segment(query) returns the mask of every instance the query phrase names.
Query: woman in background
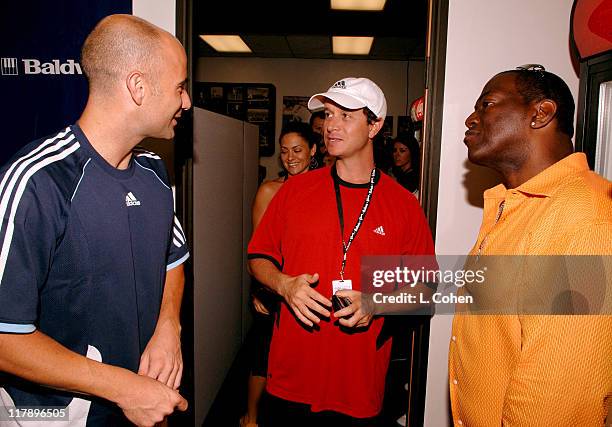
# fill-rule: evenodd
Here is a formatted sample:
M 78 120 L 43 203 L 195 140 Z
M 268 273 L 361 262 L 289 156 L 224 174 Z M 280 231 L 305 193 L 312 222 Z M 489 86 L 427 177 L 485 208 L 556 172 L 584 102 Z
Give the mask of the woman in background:
M 393 143 L 393 153 L 392 151 L 393 165 L 391 171 L 393 176 L 399 184 L 413 193 L 418 198 L 420 174 L 420 148 L 418 142 L 414 136 L 407 134 L 396 137 Z
M 293 176 L 308 172 L 313 157 L 317 149 L 315 136 L 309 124 L 300 122 L 290 122 L 282 129 L 279 140 L 280 146 L 280 158 L 283 168 L 287 174 L 274 180 L 264 182 L 259 188 L 255 197 L 252 210 L 253 231 L 256 229 L 270 202 L 281 186 L 285 182 Z M 265 389 L 267 372 L 268 356 L 273 326 L 275 318 L 274 314 L 275 296 L 258 287 L 252 292 L 253 304 L 256 312 L 252 333 L 254 350 L 252 355 L 251 372 L 249 378 L 247 412 L 240 420 L 240 427 L 256 427 L 259 402 Z

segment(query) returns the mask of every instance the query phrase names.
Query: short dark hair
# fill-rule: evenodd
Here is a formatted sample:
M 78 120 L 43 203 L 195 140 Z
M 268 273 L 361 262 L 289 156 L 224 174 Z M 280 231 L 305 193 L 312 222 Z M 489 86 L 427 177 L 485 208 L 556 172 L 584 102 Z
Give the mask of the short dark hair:
M 369 108 L 365 107 L 362 110 L 366 116 L 368 124 L 372 124 L 379 120 L 378 119 L 378 118 Z
M 311 128 L 316 118 L 325 119 L 325 112 L 323 110 L 312 112 L 309 121 Z
M 574 114 L 575 106 L 572 94 L 568 86 L 559 76 L 547 71 L 517 69 L 506 71 L 499 74 L 504 74 L 511 73 L 516 77 L 515 84 L 518 91 L 525 103 L 537 102 L 547 98 L 554 101 L 557 107 L 556 117 L 558 130 L 571 138 L 574 133 Z
M 309 148 L 312 148 L 316 143 L 318 139 L 316 134 L 312 130 L 310 125 L 304 122 L 296 121 L 292 121 L 284 125 L 281 131 L 279 138 L 279 143 L 286 134 L 292 133 L 296 133 L 307 141 Z

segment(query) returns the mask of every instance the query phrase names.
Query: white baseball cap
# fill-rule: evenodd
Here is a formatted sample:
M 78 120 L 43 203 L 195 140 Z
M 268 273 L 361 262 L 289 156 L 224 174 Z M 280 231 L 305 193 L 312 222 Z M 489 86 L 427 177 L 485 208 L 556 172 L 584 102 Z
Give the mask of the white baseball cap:
M 387 106 L 384 94 L 380 88 L 373 82 L 366 78 L 361 78 L 347 77 L 336 82 L 329 88 L 327 92 L 315 94 L 309 99 L 308 106 L 309 110 L 317 110 L 324 107 L 323 98 L 326 98 L 347 109 L 356 109 L 366 107 L 380 119 L 384 119 L 387 111 Z

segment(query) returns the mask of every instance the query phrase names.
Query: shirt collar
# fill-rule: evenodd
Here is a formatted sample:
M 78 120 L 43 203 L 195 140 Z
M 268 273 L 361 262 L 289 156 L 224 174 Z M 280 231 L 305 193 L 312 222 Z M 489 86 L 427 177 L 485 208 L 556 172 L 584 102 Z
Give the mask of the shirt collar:
M 588 162 L 584 153 L 573 153 L 547 168 L 518 187 L 515 190 L 526 195 L 550 197 L 559 184 L 565 180 L 568 176 L 589 170 Z M 495 199 L 504 198 L 508 189 L 502 184 L 498 185 L 485 191 L 484 196 L 485 199 Z
M 355 184 L 357 183 L 351 183 L 340 178 L 337 172 L 335 163 L 331 168 L 331 173 L 332 179 L 340 185 L 351 188 L 369 188 L 370 182 Z M 377 169 L 376 170 L 374 180 L 374 185 L 377 185 L 379 181 L 381 176 L 381 172 Z

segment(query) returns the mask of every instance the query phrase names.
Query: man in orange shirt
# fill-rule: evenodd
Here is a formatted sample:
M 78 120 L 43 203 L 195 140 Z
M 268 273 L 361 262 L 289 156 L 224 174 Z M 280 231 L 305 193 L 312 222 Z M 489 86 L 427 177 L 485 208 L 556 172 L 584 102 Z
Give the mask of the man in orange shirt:
M 571 255 L 575 261 L 581 255 L 612 255 L 612 183 L 590 171 L 584 153 L 574 153 L 572 144 L 574 105 L 571 93 L 562 79 L 538 66 L 531 65 L 498 74 L 487 83 L 476 103 L 475 110 L 466 120 L 467 132 L 464 140 L 470 161 L 492 168 L 501 174 L 504 183 L 485 192 L 484 216 L 478 239 L 471 253 L 476 258 L 489 255 L 525 255 L 522 266 L 549 258 L 532 256 Z M 515 311 L 511 314 L 476 315 L 469 310 L 455 315 L 449 353 L 449 375 L 452 412 L 455 425 L 478 426 L 600 426 L 604 424 L 612 399 L 612 318 L 609 314 L 610 286 L 607 279 L 597 310 L 592 304 L 588 312 L 595 315 L 556 315 Z M 529 292 L 542 294 L 541 283 L 555 281 L 535 269 L 544 280 L 526 281 L 525 268 L 509 273 L 516 294 Z M 598 257 L 610 274 L 610 256 Z

